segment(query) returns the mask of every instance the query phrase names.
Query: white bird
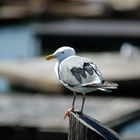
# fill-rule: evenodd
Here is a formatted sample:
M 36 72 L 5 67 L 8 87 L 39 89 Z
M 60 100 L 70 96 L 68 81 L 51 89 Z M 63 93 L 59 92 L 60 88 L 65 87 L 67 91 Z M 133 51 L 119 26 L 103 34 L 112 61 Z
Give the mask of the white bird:
M 111 92 L 113 88 L 114 89 L 117 89 L 118 84 L 112 82 L 104 81 L 103 77 L 101 73 L 91 59 L 84 57 L 77 56 L 75 53 L 75 50 L 72 48 L 67 46 L 63 46 L 56 50 L 54 53 L 47 56 L 47 60 L 49 60 L 55 58 L 59 61 L 56 63 L 55 70 L 57 76 L 60 82 L 67 88 L 73 91 L 74 95 L 73 101 L 72 104 L 72 108 L 65 114 L 65 118 L 66 116 L 70 116 L 70 112 L 75 110 L 74 106 L 76 98 L 76 92 L 84 94 L 83 95 L 83 99 L 81 109 L 81 113 L 83 112 L 84 102 L 85 104 L 86 93 L 98 90 L 106 91 L 107 92 Z

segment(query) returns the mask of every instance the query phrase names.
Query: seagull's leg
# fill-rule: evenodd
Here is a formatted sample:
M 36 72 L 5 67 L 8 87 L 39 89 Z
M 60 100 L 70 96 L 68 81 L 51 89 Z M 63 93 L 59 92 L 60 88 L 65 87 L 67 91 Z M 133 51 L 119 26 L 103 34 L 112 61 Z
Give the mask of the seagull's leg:
M 83 113 L 84 103 L 85 103 L 86 95 L 87 94 L 83 93 L 83 99 L 81 109 L 81 113 Z
M 71 111 L 75 111 L 75 106 L 74 108 L 75 104 L 76 97 L 76 93 L 77 92 L 73 91 L 73 95 L 72 108 L 68 109 L 69 110 L 65 113 L 64 118 L 65 120 L 66 117 L 70 117 L 71 113 Z
M 74 108 L 75 104 L 76 97 L 76 93 L 77 92 L 73 91 L 73 99 L 72 106 L 72 110 L 70 111 L 74 111 L 75 107 Z

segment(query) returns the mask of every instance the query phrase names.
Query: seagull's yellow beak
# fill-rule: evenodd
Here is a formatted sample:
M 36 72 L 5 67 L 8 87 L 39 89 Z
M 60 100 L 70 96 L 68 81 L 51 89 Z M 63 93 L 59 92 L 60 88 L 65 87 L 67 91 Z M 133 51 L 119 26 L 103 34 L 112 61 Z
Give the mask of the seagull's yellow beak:
M 45 58 L 48 60 L 54 59 L 56 57 L 52 54 L 49 55 Z

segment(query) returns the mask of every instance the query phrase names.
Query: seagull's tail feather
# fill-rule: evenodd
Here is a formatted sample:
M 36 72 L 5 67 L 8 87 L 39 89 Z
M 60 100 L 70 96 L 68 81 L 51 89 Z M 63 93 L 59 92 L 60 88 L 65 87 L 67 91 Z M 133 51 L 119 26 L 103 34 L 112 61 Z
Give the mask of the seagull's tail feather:
M 110 93 L 113 91 L 111 89 L 99 88 L 97 89 L 103 91 Z
M 82 84 L 83 88 L 84 87 L 88 86 L 93 87 L 99 90 L 107 92 L 112 92 L 112 89 L 117 89 L 118 85 L 118 84 L 113 82 L 105 81 L 103 84 L 99 83 L 90 83 Z
M 105 81 L 102 86 L 103 87 L 100 87 L 97 89 L 108 92 L 112 92 L 112 89 L 117 89 L 118 85 L 118 84 L 113 82 Z
M 103 88 L 112 89 L 117 89 L 118 85 L 118 84 L 113 82 L 105 81 L 103 84 Z

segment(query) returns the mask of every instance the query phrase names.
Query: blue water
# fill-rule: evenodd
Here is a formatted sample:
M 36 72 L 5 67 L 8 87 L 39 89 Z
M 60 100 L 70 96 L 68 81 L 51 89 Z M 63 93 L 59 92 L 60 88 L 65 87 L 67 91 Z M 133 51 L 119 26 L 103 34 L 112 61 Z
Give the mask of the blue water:
M 35 30 L 32 24 L 25 25 L 4 27 L 0 27 L 0 61 L 6 60 L 10 60 L 21 59 L 28 58 L 40 55 L 40 46 L 39 42 L 35 37 Z M 5 91 L 9 91 L 9 87 L 10 83 L 3 77 L 0 76 L 0 93 L 4 92 Z
M 122 129 L 121 134 L 122 136 L 129 135 L 136 135 L 134 134 L 138 135 L 139 134 L 140 136 L 140 119 L 138 120 L 137 120 L 129 124 L 125 127 Z
M 16 59 L 34 57 L 32 56 L 38 55 L 40 54 L 40 50 L 39 43 L 35 38 L 35 31 L 32 25 L 30 24 L 28 25 L 16 26 L 0 28 L 0 60 L 7 59 Z

